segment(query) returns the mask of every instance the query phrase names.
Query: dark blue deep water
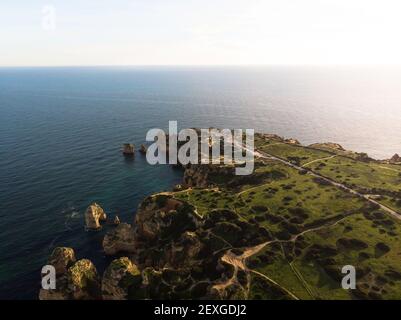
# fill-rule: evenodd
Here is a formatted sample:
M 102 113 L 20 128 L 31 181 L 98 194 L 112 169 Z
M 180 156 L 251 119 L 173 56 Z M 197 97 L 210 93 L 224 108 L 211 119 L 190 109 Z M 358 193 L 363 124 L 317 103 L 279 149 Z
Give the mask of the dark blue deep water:
M 397 70 L 386 70 L 351 68 L 225 68 L 221 67 L 211 68 L 122 68 L 0 68 L 0 299 L 29 299 L 37 297 L 40 281 L 40 270 L 53 248 L 59 245 L 74 247 L 78 257 L 92 259 L 101 271 L 106 262 L 102 254 L 101 242 L 107 227 L 101 232 L 84 232 L 83 210 L 93 201 L 98 202 L 110 216 L 119 215 L 122 221 L 132 223 L 136 208 L 141 200 L 151 193 L 169 189 L 181 180 L 181 172 L 166 166 L 150 166 L 139 153 L 132 161 L 121 156 L 121 146 L 123 142 L 142 143 L 149 128 L 166 128 L 169 120 L 178 120 L 180 127 L 223 127 L 250 128 L 296 138 L 305 143 L 334 141 L 356 151 L 365 151 L 373 156 L 386 158 L 401 150 L 401 72 Z

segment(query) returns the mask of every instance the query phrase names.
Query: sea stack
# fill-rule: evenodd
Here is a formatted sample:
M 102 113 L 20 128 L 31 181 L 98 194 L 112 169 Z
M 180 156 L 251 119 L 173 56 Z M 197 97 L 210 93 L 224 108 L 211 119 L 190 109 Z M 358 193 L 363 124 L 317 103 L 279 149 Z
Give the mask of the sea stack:
M 92 230 L 96 230 L 101 228 L 100 221 L 105 221 L 107 218 L 106 214 L 102 208 L 97 204 L 93 202 L 87 209 L 85 213 L 85 220 L 86 228 Z
M 133 144 L 131 144 L 127 143 L 123 145 L 123 154 L 126 156 L 133 156 L 135 152 L 135 148 Z

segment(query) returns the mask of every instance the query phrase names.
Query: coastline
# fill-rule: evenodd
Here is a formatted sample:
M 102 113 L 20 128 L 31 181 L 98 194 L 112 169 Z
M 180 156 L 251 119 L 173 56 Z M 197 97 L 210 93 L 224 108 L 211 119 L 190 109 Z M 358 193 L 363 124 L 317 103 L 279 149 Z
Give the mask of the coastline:
M 184 169 L 183 184 L 170 192 L 159 193 L 151 195 L 142 201 L 138 208 L 133 226 L 122 222 L 115 229 L 107 233 L 103 241 L 103 247 L 106 254 L 114 257 L 125 256 L 112 261 L 103 276 L 89 279 L 101 290 L 98 297 L 92 296 L 87 292 L 82 296 L 86 289 L 81 287 L 78 294 L 69 288 L 60 296 L 60 292 L 48 295 L 48 291 L 41 291 L 41 299 L 50 299 L 63 297 L 69 299 L 86 299 L 99 298 L 102 294 L 104 299 L 171 298 L 178 294 L 175 290 L 176 283 L 168 288 L 161 289 L 156 279 L 162 278 L 166 267 L 180 279 L 187 277 L 192 280 L 192 285 L 181 292 L 178 296 L 195 298 L 193 288 L 201 285 L 198 298 L 250 298 L 250 292 L 246 293 L 237 275 L 242 271 L 249 276 L 253 273 L 260 276 L 260 272 L 249 268 L 244 264 L 250 257 L 259 253 L 267 244 L 274 245 L 283 241 L 296 241 L 300 235 L 329 227 L 331 228 L 355 215 L 357 211 L 351 210 L 346 214 L 340 214 L 328 220 L 306 224 L 286 226 L 287 229 L 274 234 L 268 229 L 257 227 L 261 222 L 272 220 L 271 213 L 262 219 L 253 219 L 235 222 L 239 218 L 237 210 L 233 211 L 229 204 L 231 200 L 222 208 L 212 206 L 207 214 L 196 204 L 198 200 L 184 197 L 192 193 L 227 193 L 230 200 L 234 191 L 239 190 L 251 182 L 232 178 L 232 169 L 225 166 L 212 167 L 207 166 L 190 166 Z M 371 159 L 365 154 L 355 153 L 345 150 L 337 144 L 327 143 L 304 147 L 296 139 L 283 139 L 275 135 L 257 134 L 258 151 L 264 148 L 291 148 L 291 152 L 298 154 L 299 150 L 312 155 L 324 153 L 325 157 L 319 157 L 313 160 L 294 157 L 286 149 L 286 166 L 295 168 L 303 176 L 310 176 L 304 173 L 317 171 L 322 163 L 340 158 L 344 161 L 351 161 L 366 166 L 382 165 L 383 161 Z M 373 210 L 380 210 L 380 206 L 376 206 L 382 199 L 372 200 L 368 194 L 364 201 L 360 190 L 353 192 L 337 183 L 332 186 L 344 193 L 344 198 L 351 197 L 357 203 L 361 202 L 367 215 Z M 205 263 L 214 263 L 217 280 L 195 280 L 194 269 L 204 267 Z M 212 254 L 214 261 L 209 262 L 203 250 L 210 250 L 210 237 L 217 237 L 220 247 L 218 255 Z M 275 286 L 278 296 L 293 298 L 298 296 L 271 279 L 269 293 Z M 96 267 L 85 260 L 86 266 L 78 268 L 81 278 L 93 273 Z M 242 196 L 246 193 L 252 195 L 249 189 L 260 189 L 258 182 L 253 182 L 257 187 L 247 188 L 237 193 Z M 64 273 L 60 276 L 66 281 L 72 281 L 69 269 L 65 268 Z M 273 158 L 257 159 L 258 166 L 264 166 L 266 161 L 278 162 Z M 134 281 L 125 286 L 118 285 L 125 276 Z M 75 261 L 62 257 L 64 266 L 75 265 Z M 228 183 L 212 182 L 219 176 L 223 179 L 232 179 Z M 256 212 L 266 207 L 260 205 L 250 210 Z M 323 182 L 316 180 L 320 188 L 327 188 Z M 253 239 L 246 240 L 248 232 L 253 235 Z M 252 178 L 256 181 L 260 179 L 257 172 Z M 312 180 L 320 176 L 315 173 L 311 175 Z M 364 295 L 364 291 L 360 288 L 357 294 Z M 131 295 L 133 287 L 138 295 Z M 221 230 L 215 231 L 216 222 Z M 283 179 L 283 177 L 276 177 L 271 181 Z M 319 167 L 307 168 L 313 164 Z M 288 236 L 288 230 L 295 238 Z M 55 258 L 53 253 L 49 261 Z M 253 254 L 246 254 L 250 249 Z M 159 247 L 165 248 L 161 253 Z M 104 294 L 104 286 L 108 288 Z M 251 286 L 249 280 L 246 285 Z

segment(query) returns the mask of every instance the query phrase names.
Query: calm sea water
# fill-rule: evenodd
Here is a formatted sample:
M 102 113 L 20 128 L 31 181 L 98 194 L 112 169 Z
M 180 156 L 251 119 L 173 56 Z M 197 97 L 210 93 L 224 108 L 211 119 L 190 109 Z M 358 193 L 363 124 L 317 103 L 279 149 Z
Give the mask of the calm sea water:
M 401 153 L 401 70 L 389 68 L 304 68 L 300 67 L 226 68 L 149 68 L 18 68 L 0 69 L 0 298 L 13 299 L 36 298 L 40 282 L 40 269 L 54 246 L 61 245 L 74 247 L 79 258 L 89 257 L 101 270 L 108 261 L 102 256 L 101 241 L 106 229 L 97 233 L 84 231 L 83 212 L 93 200 L 102 205 L 110 216 L 118 214 L 122 221 L 132 222 L 137 205 L 148 194 L 170 188 L 180 181 L 181 173 L 167 166 L 150 167 L 139 153 L 134 160 L 123 159 L 120 150 L 123 142 L 142 143 L 149 128 L 166 128 L 169 120 L 178 120 L 180 127 L 212 127 L 253 128 L 258 131 L 277 133 L 286 137 L 294 137 L 307 144 L 315 142 L 335 141 L 352 150 L 368 152 L 373 157 L 388 158 L 397 152 Z

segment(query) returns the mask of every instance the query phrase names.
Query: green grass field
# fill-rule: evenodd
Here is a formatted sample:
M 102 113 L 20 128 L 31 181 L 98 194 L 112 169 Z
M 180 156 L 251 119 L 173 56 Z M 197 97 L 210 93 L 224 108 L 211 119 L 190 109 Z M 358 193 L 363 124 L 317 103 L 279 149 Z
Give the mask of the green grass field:
M 338 187 L 324 182 L 305 172 L 301 172 L 283 163 L 272 160 L 257 161 L 256 169 L 251 178 L 236 177 L 229 180 L 222 178 L 226 182 L 209 189 L 189 189 L 174 193 L 173 196 L 193 204 L 201 216 L 205 217 L 214 209 L 229 209 L 237 214 L 237 219 L 251 224 L 263 230 L 267 238 L 261 242 L 266 246 L 248 258 L 246 262 L 251 281 L 249 297 L 256 299 L 289 299 L 295 297 L 301 299 L 377 299 L 382 298 L 401 299 L 401 223 L 386 212 L 364 199 Z M 365 193 L 374 191 L 378 201 L 395 210 L 400 210 L 401 204 L 396 195 L 401 191 L 401 166 L 364 162 L 328 152 L 285 143 L 276 139 L 257 137 L 256 144 L 258 149 L 306 168 L 321 175 Z M 341 268 L 346 265 L 354 265 L 357 271 L 357 289 L 350 291 L 341 288 Z

